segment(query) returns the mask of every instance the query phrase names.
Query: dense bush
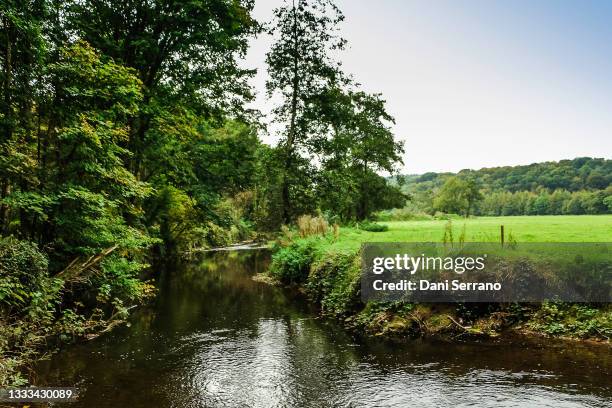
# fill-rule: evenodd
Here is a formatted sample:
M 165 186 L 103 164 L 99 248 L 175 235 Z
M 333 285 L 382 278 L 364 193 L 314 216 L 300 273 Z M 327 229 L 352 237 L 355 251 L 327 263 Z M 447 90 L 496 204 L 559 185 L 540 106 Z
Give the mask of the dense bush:
M 383 224 L 379 224 L 372 222 L 364 222 L 359 224 L 359 228 L 362 230 L 372 232 L 383 232 L 388 230 L 388 226 Z
M 359 253 L 325 251 L 325 242 L 323 238 L 310 237 L 305 239 L 298 239 L 278 248 L 275 254 L 269 271 L 272 276 L 283 283 L 300 284 L 305 290 L 311 301 L 320 306 L 322 313 L 341 318 L 350 327 L 364 331 L 369 334 L 390 336 L 423 335 L 429 336 L 462 334 L 495 336 L 508 327 L 514 327 L 519 330 L 526 329 L 553 336 L 563 336 L 584 338 L 609 339 L 612 335 L 612 310 L 606 306 L 546 302 L 540 306 L 532 305 L 507 305 L 495 303 L 463 304 L 413 304 L 402 302 L 362 302 L 360 298 L 360 283 L 361 269 Z
M 336 315 L 343 315 L 355 310 L 359 303 L 360 273 L 360 257 L 354 253 L 327 253 L 323 255 L 317 251 L 317 244 L 321 243 L 321 238 L 310 237 L 305 239 L 299 239 L 286 246 L 278 248 L 272 257 L 269 273 L 276 279 L 285 284 L 299 284 L 304 285 L 308 295 L 312 301 L 320 305 L 324 313 Z
M 373 215 L 377 221 L 414 221 L 429 220 L 433 219 L 433 216 L 424 212 L 420 210 L 408 207 L 404 207 L 406 208 L 401 208 L 381 211 Z
M 28 383 L 21 373 L 22 368 L 37 357 L 42 349 L 57 341 L 71 341 L 83 336 L 92 335 L 124 319 L 130 306 L 142 301 L 153 293 L 154 289 L 152 285 L 139 279 L 139 273 L 144 265 L 112 253 L 90 269 L 66 268 L 66 272 L 53 277 L 49 274 L 47 257 L 33 243 L 12 238 L 0 239 L 0 385 L 18 385 Z M 81 260 L 70 265 L 82 265 L 85 261 Z
M 27 316 L 38 319 L 49 319 L 52 310 L 59 301 L 59 292 L 62 286 L 62 280 L 49 278 L 47 272 L 48 262 L 47 257 L 39 251 L 35 244 L 10 238 L 0 239 L 0 306 L 3 316 L 13 315 Z
M 361 270 L 360 261 L 360 257 L 352 253 L 327 253 L 323 258 L 315 261 L 311 268 L 306 287 L 307 293 L 314 302 L 320 304 L 323 312 L 336 315 L 344 315 L 355 310 L 360 301 L 359 297 L 360 279 Z
M 311 265 L 315 260 L 316 243 L 314 238 L 302 239 L 294 242 L 287 246 L 280 249 L 272 256 L 272 260 L 269 271 L 272 276 L 281 282 L 286 284 L 301 283 L 305 283 L 308 277 Z
M 63 282 L 59 279 L 49 278 L 47 272 L 48 261 L 46 257 L 33 243 L 21 241 L 11 238 L 0 239 L 0 385 L 21 385 L 28 382 L 21 374 L 20 369 L 27 360 L 43 342 L 46 334 L 51 331 L 51 324 L 55 318 L 56 307 L 60 300 L 60 293 Z

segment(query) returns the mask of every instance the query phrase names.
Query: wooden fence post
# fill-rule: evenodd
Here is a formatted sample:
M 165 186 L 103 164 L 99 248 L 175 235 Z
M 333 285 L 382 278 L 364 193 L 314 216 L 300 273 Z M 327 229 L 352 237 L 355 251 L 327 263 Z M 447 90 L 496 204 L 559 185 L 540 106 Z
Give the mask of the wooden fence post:
M 505 237 L 504 230 L 504 225 L 502 225 L 500 226 L 501 240 L 501 245 L 504 246 Z

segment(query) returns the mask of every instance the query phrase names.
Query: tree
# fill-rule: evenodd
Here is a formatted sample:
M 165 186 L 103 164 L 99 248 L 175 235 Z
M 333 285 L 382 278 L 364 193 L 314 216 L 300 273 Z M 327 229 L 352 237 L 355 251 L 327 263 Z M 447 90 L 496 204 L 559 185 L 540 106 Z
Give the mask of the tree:
M 190 244 L 189 240 L 209 221 L 219 225 L 225 224 L 223 214 L 218 214 L 217 205 L 221 200 L 251 189 L 255 180 L 256 154 L 260 143 L 254 128 L 244 122 L 228 120 L 221 126 L 191 115 L 191 120 L 180 122 L 158 118 L 159 124 L 155 127 L 160 130 L 159 140 L 164 140 L 157 146 L 151 146 L 151 159 L 156 159 L 156 167 L 148 181 L 154 187 L 155 193 L 144 202 L 146 225 L 159 229 L 161 237 L 165 244 L 165 253 Z
M 318 118 L 320 124 L 318 134 L 311 141 L 314 150 L 321 159 L 324 175 L 321 179 L 319 188 L 322 192 L 323 207 L 333 212 L 338 203 L 344 203 L 337 213 L 344 219 L 366 219 L 373 211 L 393 207 L 402 207 L 405 202 L 405 197 L 397 186 L 390 185 L 378 172 L 386 172 L 392 174 L 396 171 L 396 165 L 402 162 L 403 142 L 396 141 L 390 127 L 394 121 L 393 117 L 386 111 L 385 102 L 379 94 L 368 94 L 362 91 L 344 91 L 339 88 L 332 88 L 317 96 L 317 102 L 310 105 L 308 114 Z
M 448 213 L 463 214 L 468 218 L 474 206 L 482 197 L 478 184 L 472 180 L 464 180 L 458 177 L 454 176 L 448 178 L 434 199 L 434 209 Z
M 606 206 L 609 213 L 612 213 L 612 195 L 610 195 L 605 198 L 604 198 L 603 202 Z
M 470 216 L 475 205 L 478 201 L 482 200 L 483 197 L 480 191 L 480 187 L 476 181 L 472 177 L 464 181 L 464 196 L 467 204 L 466 207 L 465 218 Z
M 591 172 L 587 178 L 585 182 L 587 187 L 597 189 L 603 189 L 607 187 L 610 183 L 612 181 L 612 177 L 608 176 L 602 171 L 598 169 Z
M 199 0 L 195 1 L 176 0 L 163 2 L 153 2 L 142 0 L 128 2 L 85 0 L 71 2 L 66 6 L 69 28 L 105 54 L 118 62 L 135 69 L 143 85 L 144 97 L 138 114 L 130 118 L 128 148 L 133 153 L 129 158 L 129 168 L 140 180 L 151 178 L 151 172 L 157 170 L 156 162 L 149 157 L 156 153 L 147 147 L 154 146 L 161 148 L 160 132 L 155 129 L 160 117 L 173 117 L 178 122 L 186 121 L 185 116 L 194 115 L 220 117 L 230 109 L 239 113 L 244 101 L 252 98 L 251 90 L 246 81 L 255 71 L 240 68 L 237 59 L 245 54 L 250 36 L 259 30 L 258 25 L 251 17 L 252 1 Z
M 273 111 L 276 121 L 284 125 L 284 134 L 281 142 L 283 169 L 281 184 L 282 209 L 284 222 L 289 222 L 292 216 L 298 215 L 293 207 L 297 194 L 292 194 L 290 177 L 298 168 L 301 154 L 313 152 L 309 142 L 313 135 L 316 127 L 316 119 L 306 114 L 310 104 L 316 101 L 316 96 L 344 79 L 339 64 L 332 57 L 333 51 L 344 48 L 345 40 L 337 35 L 337 26 L 344 18 L 339 9 L 329 0 L 293 0 L 274 10 L 274 24 L 270 32 L 276 39 L 266 57 L 269 78 L 266 84 L 268 96 L 279 95 L 281 102 Z
M 43 63 L 47 49 L 47 45 L 44 38 L 44 27 L 48 12 L 48 5 L 46 1 L 14 1 L 6 0 L 0 6 L 0 125 L 0 234 L 8 232 L 10 217 L 10 208 L 6 201 L 13 190 L 19 186 L 23 187 L 32 181 L 35 175 L 35 164 L 32 159 L 36 155 L 32 150 L 32 141 L 36 136 L 36 118 L 34 114 L 34 104 L 40 93 L 40 86 L 36 86 L 43 72 Z
M 252 0 L 184 0 L 156 1 L 140 0 L 125 2 L 106 0 L 73 0 L 66 4 L 67 28 L 75 35 L 85 39 L 108 58 L 134 69 L 143 86 L 143 96 L 139 110 L 128 117 L 128 137 L 122 146 L 130 152 L 123 156 L 129 170 L 138 180 L 149 182 L 157 193 L 158 202 L 154 199 L 144 201 L 134 198 L 132 205 L 143 210 L 140 217 L 128 217 L 129 225 L 145 227 L 154 234 L 160 230 L 159 220 L 166 219 L 159 212 L 167 202 L 186 203 L 185 196 L 195 200 L 194 206 L 199 209 L 202 222 L 214 217 L 214 207 L 221 194 L 216 190 L 218 184 L 207 186 L 207 182 L 217 183 L 201 169 L 214 164 L 203 162 L 195 169 L 194 161 L 202 149 L 204 139 L 211 135 L 210 128 L 221 128 L 227 120 L 243 117 L 246 121 L 251 115 L 244 107 L 245 102 L 252 99 L 252 91 L 247 81 L 255 71 L 242 68 L 238 61 L 246 52 L 249 38 L 259 31 L 259 25 L 251 16 L 253 5 Z M 186 215 L 184 223 L 191 224 L 190 211 L 173 212 Z M 218 139 L 208 144 L 223 143 Z
M 246 81 L 255 71 L 240 68 L 237 60 L 245 54 L 250 36 L 259 31 L 259 25 L 250 15 L 254 3 L 249 0 L 200 0 L 188 1 L 184 0 L 158 1 L 137 0 L 128 2 L 120 2 L 109 0 L 70 1 L 67 6 L 68 28 L 110 57 L 136 70 L 144 86 L 144 102 L 151 104 L 148 114 L 153 114 L 160 103 L 167 108 L 179 104 L 188 105 L 199 114 L 225 114 L 229 108 L 240 108 L 245 99 L 249 100 L 252 96 Z M 150 125 L 149 118 L 142 117 L 131 124 L 133 133 L 140 133 L 142 138 Z
M 134 229 L 125 225 L 124 215 L 134 210 L 130 204 L 134 198 L 144 198 L 149 192 L 148 187 L 137 180 L 124 166 L 122 156 L 129 153 L 120 145 L 128 138 L 127 118 L 135 112 L 142 97 L 141 84 L 133 70 L 102 59 L 86 42 L 80 42 L 62 50 L 58 62 L 49 66 L 53 105 L 44 107 L 39 120 L 48 125 L 41 148 L 35 189 L 18 189 L 9 197 L 11 206 L 22 211 L 21 230 L 30 230 L 30 236 L 40 243 L 54 245 L 57 255 L 88 255 L 117 244 L 126 249 L 132 246 L 146 245 L 147 239 Z

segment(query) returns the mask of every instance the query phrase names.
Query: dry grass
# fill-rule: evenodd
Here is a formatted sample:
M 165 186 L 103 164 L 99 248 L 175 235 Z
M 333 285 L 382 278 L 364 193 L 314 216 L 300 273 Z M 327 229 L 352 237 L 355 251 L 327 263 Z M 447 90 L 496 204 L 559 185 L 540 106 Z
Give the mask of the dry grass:
M 324 235 L 327 233 L 329 226 L 327 221 L 323 217 L 319 216 L 314 217 L 310 215 L 301 215 L 297 220 L 298 232 L 299 236 L 303 238 L 308 236 L 317 235 Z
M 335 223 L 334 223 L 332 227 L 333 228 L 333 232 L 334 242 L 336 242 L 338 240 L 340 232 L 340 228 L 339 224 Z

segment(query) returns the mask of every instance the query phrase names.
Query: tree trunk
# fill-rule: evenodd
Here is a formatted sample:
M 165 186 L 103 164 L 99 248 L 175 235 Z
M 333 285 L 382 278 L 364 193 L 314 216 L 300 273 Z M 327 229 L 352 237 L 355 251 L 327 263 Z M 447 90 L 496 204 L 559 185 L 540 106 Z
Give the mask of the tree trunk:
M 366 179 L 367 171 L 367 161 L 364 160 L 362 170 L 363 171 L 361 183 L 361 190 L 359 196 L 357 215 L 358 220 L 363 220 L 367 217 L 368 213 L 368 198 L 366 190 L 367 188 L 367 183 Z
M 0 148 L 7 149 L 12 136 L 11 92 L 10 88 L 12 79 L 12 42 L 10 24 L 6 16 L 3 20 L 3 27 L 6 32 L 6 49 L 5 54 L 4 77 L 3 89 L 4 93 L 4 125 L 3 140 L 0 141 Z M 0 207 L 0 233 L 7 232 L 9 209 L 8 205 L 2 204 Z M 0 182 L 2 187 L 0 191 L 0 199 L 3 199 L 10 194 L 10 180 L 5 176 Z M 5 151 L 2 151 L 1 154 L 9 154 Z M 1 146 L 5 144 L 7 146 Z
M 285 159 L 282 183 L 282 194 L 283 222 L 287 224 L 291 221 L 291 205 L 290 200 L 288 175 L 291 170 L 292 163 L 295 138 L 297 110 L 297 100 L 299 89 L 299 58 L 298 54 L 299 50 L 297 28 L 297 16 L 296 12 L 295 1 L 293 1 L 293 39 L 294 51 L 292 96 L 291 101 L 291 112 L 290 121 L 285 149 Z

